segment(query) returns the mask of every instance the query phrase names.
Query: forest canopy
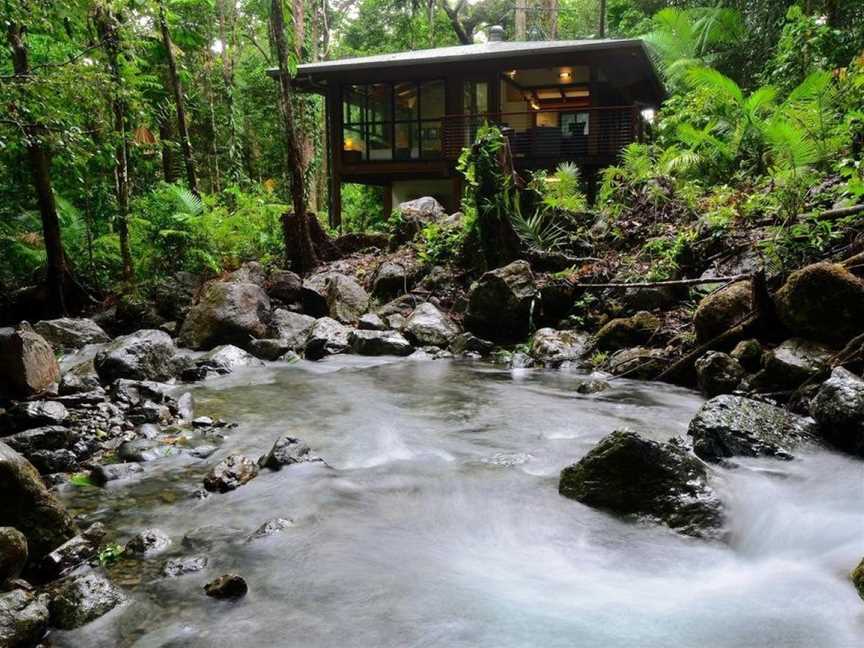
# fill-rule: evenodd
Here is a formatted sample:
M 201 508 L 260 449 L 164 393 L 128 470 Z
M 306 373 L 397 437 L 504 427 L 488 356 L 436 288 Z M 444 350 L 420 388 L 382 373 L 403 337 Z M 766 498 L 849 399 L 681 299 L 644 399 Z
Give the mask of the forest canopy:
M 864 136 L 864 5 L 856 0 L 724 0 L 709 7 L 686 0 L 566 0 L 516 3 L 498 0 L 325 0 L 321 2 L 244 0 L 4 0 L 5 45 L 0 64 L 0 281 L 4 294 L 47 280 L 59 310 L 67 308 L 62 293 L 100 299 L 112 293 L 136 295 L 161 277 L 179 271 L 219 273 L 250 259 L 277 264 L 284 260 L 286 236 L 310 237 L 303 219 L 291 226 L 282 214 L 309 208 L 327 229 L 327 171 L 322 99 L 293 91 L 291 77 L 301 62 L 482 41 L 490 25 L 502 25 L 508 39 L 544 40 L 611 37 L 644 37 L 665 79 L 669 95 L 644 142 L 628 147 L 618 165 L 606 171 L 592 208 L 608 216 L 610 227 L 627 236 L 627 211 L 637 204 L 663 210 L 670 203 L 719 229 L 765 219 L 776 229 L 766 245 L 777 264 L 795 264 L 843 240 L 860 219 L 822 220 L 803 215 L 860 204 L 864 196 L 861 159 Z M 576 169 L 563 169 L 556 195 L 543 195 L 544 210 L 533 218 L 518 216 L 517 229 L 539 246 L 563 246 L 561 218 L 586 206 Z M 343 188 L 343 231 L 389 231 L 380 190 L 357 185 Z M 639 252 L 657 277 L 674 273 L 693 230 L 686 228 L 651 241 Z M 469 233 L 452 236 L 444 244 L 430 231 L 425 242 L 427 258 L 437 260 L 465 241 Z M 311 246 L 294 259 L 296 270 L 316 262 Z M 282 84 L 267 76 L 269 68 L 283 68 Z

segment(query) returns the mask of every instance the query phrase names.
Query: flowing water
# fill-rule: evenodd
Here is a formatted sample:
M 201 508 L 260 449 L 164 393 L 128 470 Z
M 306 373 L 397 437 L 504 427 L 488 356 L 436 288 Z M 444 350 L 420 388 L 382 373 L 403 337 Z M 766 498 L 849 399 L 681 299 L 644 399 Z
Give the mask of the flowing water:
M 864 475 L 861 462 L 815 448 L 792 462 L 750 461 L 735 470 L 713 470 L 713 480 L 728 508 L 730 540 L 724 545 L 681 537 L 662 527 L 623 521 L 557 495 L 557 474 L 611 430 L 627 427 L 660 440 L 683 433 L 702 400 L 692 392 L 656 383 L 616 381 L 611 390 L 586 397 L 575 392 L 580 376 L 564 372 L 502 369 L 479 363 L 366 359 L 348 356 L 239 372 L 195 387 L 196 412 L 239 422 L 211 459 L 172 458 L 148 465 L 145 479 L 100 489 L 68 490 L 66 500 L 90 520 L 103 520 L 120 541 L 145 527 L 157 527 L 172 536 L 174 554 L 196 553 L 182 548 L 181 539 L 192 528 L 218 525 L 204 534 L 215 540 L 205 571 L 167 580 L 157 573 L 165 557 L 114 568 L 130 593 L 130 603 L 78 631 L 53 635 L 56 646 L 217 647 L 567 647 L 709 647 L 848 648 L 864 645 L 864 608 L 847 577 L 864 552 Z M 197 500 L 192 495 L 207 467 L 228 453 L 240 452 L 256 458 L 283 433 L 303 438 L 330 465 L 306 464 L 262 474 L 233 493 Z M 235 603 L 207 599 L 202 584 L 225 572 L 239 572 L 249 581 L 249 595 Z M 273 517 L 291 518 L 294 526 L 268 538 L 245 543 L 247 534 Z

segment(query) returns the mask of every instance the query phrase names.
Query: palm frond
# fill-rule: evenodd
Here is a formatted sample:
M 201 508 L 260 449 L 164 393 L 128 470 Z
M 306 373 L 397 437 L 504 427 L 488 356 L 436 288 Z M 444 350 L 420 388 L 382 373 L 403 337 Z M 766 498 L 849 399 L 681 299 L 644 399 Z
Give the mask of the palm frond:
M 733 80 L 715 69 L 706 67 L 697 67 L 689 70 L 686 75 L 687 80 L 694 88 L 705 88 L 739 105 L 744 102 L 743 92 L 738 84 Z

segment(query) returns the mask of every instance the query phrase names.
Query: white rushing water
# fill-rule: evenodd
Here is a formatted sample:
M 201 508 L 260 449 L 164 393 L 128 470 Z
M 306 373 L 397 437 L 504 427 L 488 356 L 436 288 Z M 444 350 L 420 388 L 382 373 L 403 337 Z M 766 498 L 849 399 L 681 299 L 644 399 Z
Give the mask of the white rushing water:
M 733 470 L 712 468 L 712 480 L 727 506 L 730 541 L 723 545 L 682 537 L 662 527 L 624 521 L 557 495 L 557 475 L 608 432 L 626 427 L 660 440 L 682 434 L 703 400 L 692 392 L 656 383 L 616 382 L 611 390 L 586 397 L 575 392 L 578 376 L 564 372 L 497 369 L 485 364 L 375 360 L 345 357 L 244 371 L 194 388 L 198 412 L 240 423 L 209 460 L 171 459 L 149 465 L 143 481 L 66 494 L 70 504 L 105 522 L 121 541 L 147 526 L 160 528 L 172 537 L 174 554 L 184 554 L 180 540 L 190 529 L 211 524 L 235 529 L 209 551 L 210 565 L 202 572 L 168 580 L 158 576 L 160 557 L 131 592 L 130 603 L 78 631 L 53 635 L 58 646 L 215 647 L 277 646 L 383 648 L 431 647 L 850 648 L 864 645 L 864 608 L 847 576 L 864 554 L 864 463 L 814 448 L 791 462 L 752 460 Z M 257 459 L 281 433 L 301 437 L 333 468 L 311 463 L 262 474 L 238 491 L 201 500 L 190 497 L 208 466 L 236 451 Z M 249 595 L 234 604 L 203 596 L 202 584 L 225 572 L 240 572 L 249 583 Z M 272 517 L 292 518 L 294 525 L 280 534 L 250 543 L 242 541 L 253 529 Z

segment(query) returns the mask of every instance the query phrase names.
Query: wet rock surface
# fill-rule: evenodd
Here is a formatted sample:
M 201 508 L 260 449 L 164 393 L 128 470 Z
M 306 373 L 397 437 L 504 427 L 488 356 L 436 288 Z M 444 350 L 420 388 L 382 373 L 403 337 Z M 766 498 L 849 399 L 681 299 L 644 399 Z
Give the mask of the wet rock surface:
M 721 352 L 712 351 L 707 353 L 696 361 L 695 366 L 699 388 L 706 396 L 711 397 L 731 393 L 738 387 L 745 375 L 744 369 L 736 359 L 729 355 Z
M 207 556 L 193 556 L 177 558 L 167 560 L 163 566 L 162 573 L 164 577 L 174 578 L 202 571 L 207 565 L 209 561 Z
M 353 352 L 358 354 L 375 356 L 382 355 L 391 355 L 402 356 L 409 355 L 414 349 L 410 342 L 400 333 L 395 331 L 352 330 L 349 335 L 348 340 Z
M 204 488 L 208 491 L 212 492 L 227 493 L 247 483 L 256 477 L 258 473 L 258 465 L 249 458 L 239 455 L 230 455 L 211 469 L 204 479 Z
M 27 324 L 22 324 L 16 329 L 0 327 L 0 398 L 26 398 L 40 393 L 46 390 L 60 378 L 60 368 L 51 346 L 43 337 L 36 333 Z
M 450 342 L 460 331 L 458 326 L 430 302 L 424 302 L 416 307 L 406 322 L 404 329 L 406 336 L 419 346 L 427 345 L 431 346 L 446 347 Z
M 8 581 L 17 578 L 22 572 L 27 561 L 28 553 L 27 540 L 23 533 L 12 527 L 4 526 L 0 528 L 0 588 Z
M 694 324 L 697 336 L 699 342 L 704 343 L 718 336 L 745 319 L 751 311 L 752 287 L 750 281 L 740 281 L 711 294 L 702 299 L 694 316 Z
M 49 612 L 44 596 L 35 595 L 31 592 L 20 589 L 0 593 L 0 646 L 12 648 L 27 648 L 37 645 L 47 631 L 49 618 Z
M 327 279 L 326 288 L 326 296 L 329 315 L 334 319 L 346 324 L 356 323 L 369 307 L 369 296 L 363 288 L 352 278 L 339 274 L 335 274 Z
M 559 484 L 560 494 L 590 506 L 621 514 L 643 516 L 655 519 L 684 534 L 702 537 L 717 537 L 722 523 L 722 510 L 719 500 L 707 480 L 707 472 L 703 464 L 687 452 L 685 447 L 678 439 L 662 444 L 641 437 L 635 433 L 618 431 L 606 436 L 578 462 L 564 469 L 561 474 Z
M 95 620 L 115 608 L 126 600 L 125 595 L 105 577 L 97 573 L 89 573 L 72 576 L 58 584 L 53 593 L 49 606 L 51 624 L 55 627 L 68 630 L 80 627 Z
M 590 343 L 590 338 L 587 334 L 573 330 L 564 330 L 560 331 L 549 328 L 544 328 L 537 331 L 533 336 L 530 348 L 530 354 L 536 361 L 548 366 L 554 367 L 566 362 L 580 362 L 589 349 Z
M 226 574 L 215 579 L 206 584 L 204 588 L 206 595 L 212 598 L 221 599 L 236 599 L 241 598 L 247 594 L 248 590 L 248 586 L 245 580 L 241 576 L 234 574 Z
M 318 360 L 324 357 L 345 352 L 349 347 L 348 337 L 351 329 L 329 317 L 324 317 L 315 321 L 310 330 L 305 347 L 305 355 L 307 359 Z
M 722 395 L 707 401 L 690 423 L 688 433 L 693 440 L 693 449 L 695 454 L 706 461 L 719 462 L 732 457 L 757 457 L 764 456 L 785 459 L 793 458 L 792 452 L 796 446 L 813 439 L 813 425 L 811 420 L 790 413 L 776 406 L 740 396 Z
M 753 385 L 761 391 L 772 391 L 793 390 L 805 383 L 821 377 L 827 377 L 834 352 L 823 345 L 805 340 L 794 338 L 784 342 L 772 350 L 764 353 L 762 360 L 763 368 L 753 379 Z
M 44 320 L 36 323 L 33 327 L 35 332 L 39 334 L 55 348 L 79 349 L 89 344 L 97 344 L 109 342 L 110 337 L 100 326 L 90 319 L 80 318 L 60 318 L 52 320 Z
M 819 435 L 833 445 L 858 456 L 864 457 L 864 380 L 842 367 L 837 367 L 833 371 L 829 379 L 823 383 L 813 400 L 810 408 L 811 414 L 817 421 Z
M 4 443 L 0 442 L 0 491 L 3 495 L 0 499 L 0 526 L 15 527 L 27 537 L 30 560 L 37 561 L 75 535 L 78 531 L 71 516 L 51 492 L 47 490 L 36 469 L 21 455 Z
M 283 436 L 278 439 L 267 454 L 260 457 L 258 463 L 262 467 L 278 470 L 283 467 L 298 463 L 312 461 L 321 461 L 320 459 L 311 454 L 311 450 L 307 444 L 298 438 L 287 436 Z
M 240 281 L 228 282 L 212 282 L 204 287 L 198 301 L 190 310 L 182 326 L 178 339 L 181 345 L 192 349 L 205 350 L 224 344 L 229 344 L 244 347 L 251 338 L 260 338 L 266 336 L 270 312 L 270 300 L 259 284 Z
M 163 532 L 158 529 L 145 529 L 134 536 L 126 543 L 125 548 L 127 553 L 143 557 L 149 557 L 160 554 L 168 549 L 171 544 L 171 539 Z
M 103 383 L 110 383 L 121 378 L 136 380 L 165 380 L 172 377 L 173 371 L 170 362 L 176 351 L 173 340 L 167 333 L 157 330 L 142 330 L 117 338 L 94 357 L 94 367 Z
M 480 337 L 498 343 L 510 343 L 519 341 L 528 336 L 532 305 L 537 294 L 537 285 L 529 264 L 524 261 L 516 261 L 508 265 L 485 273 L 469 290 L 465 324 L 467 329 Z

